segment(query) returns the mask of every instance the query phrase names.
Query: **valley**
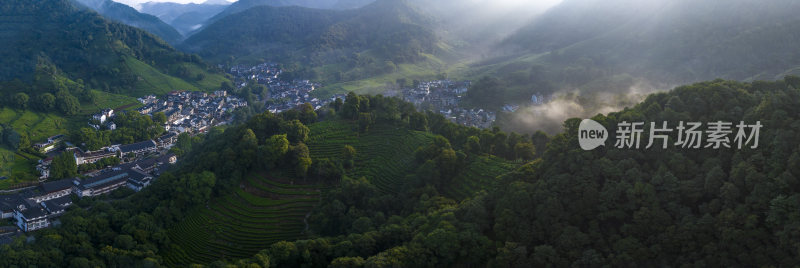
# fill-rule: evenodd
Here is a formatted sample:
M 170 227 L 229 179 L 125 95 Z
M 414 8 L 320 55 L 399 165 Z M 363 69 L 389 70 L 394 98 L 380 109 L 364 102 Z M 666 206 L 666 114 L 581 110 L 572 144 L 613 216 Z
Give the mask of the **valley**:
M 149 2 L 145 0 L 6 0 L 0 8 L 0 78 L 0 267 L 622 267 L 633 266 L 790 267 L 800 263 L 800 244 L 795 239 L 800 223 L 800 57 L 797 49 L 800 3 L 790 0 L 673 1 L 595 0 L 518 1 L 514 0 L 266 0 Z M 693 134 L 709 146 L 682 147 Z M 624 146 L 655 141 L 665 146 Z M 741 131 L 746 121 L 754 132 Z M 744 141 L 745 147 L 724 146 Z

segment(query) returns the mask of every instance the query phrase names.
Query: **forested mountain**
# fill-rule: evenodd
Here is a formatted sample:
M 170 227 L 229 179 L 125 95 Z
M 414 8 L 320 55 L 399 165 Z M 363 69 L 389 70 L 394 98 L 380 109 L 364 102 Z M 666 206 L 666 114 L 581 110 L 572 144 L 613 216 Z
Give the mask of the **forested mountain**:
M 142 29 L 157 36 L 171 44 L 176 44 L 182 40 L 183 36 L 172 27 L 154 16 L 140 13 L 135 9 L 129 6 L 110 0 L 74 0 L 96 11 L 108 19 L 128 25 Z
M 181 46 L 185 50 L 198 53 L 207 59 L 226 62 L 271 60 L 283 63 L 305 78 L 316 79 L 321 75 L 332 76 L 334 81 L 353 80 L 371 75 L 394 71 L 396 64 L 417 61 L 436 51 L 438 39 L 429 27 L 431 19 L 404 1 L 381 0 L 359 9 L 340 11 L 291 7 L 258 6 L 232 16 L 225 17 L 187 39 Z M 326 65 L 333 65 L 325 74 L 312 73 L 311 69 Z
M 753 0 L 717 1 L 627 1 L 566 0 L 539 17 L 497 47 L 498 51 L 514 51 L 511 60 L 500 58 L 482 63 L 495 64 L 494 71 L 500 73 L 504 66 L 518 70 L 534 67 L 538 70 L 525 70 L 520 76 L 537 77 L 568 87 L 591 88 L 591 83 L 619 75 L 629 75 L 658 83 L 677 84 L 719 78 L 751 81 L 755 79 L 771 80 L 779 79 L 788 74 L 797 74 L 800 63 L 800 55 L 793 45 L 800 40 L 796 30 L 800 27 L 800 22 L 795 15 L 800 9 L 798 1 L 783 0 L 766 2 Z M 503 80 L 522 80 L 521 84 L 528 80 L 504 74 Z
M 5 89 L 18 92 L 37 88 L 46 91 L 55 91 L 44 78 L 59 74 L 76 81 L 80 79 L 88 88 L 125 93 L 136 96 L 179 89 L 210 89 L 218 86 L 226 79 L 221 75 L 210 72 L 211 68 L 198 57 L 179 52 L 157 37 L 137 28 L 107 20 L 95 12 L 78 8 L 66 0 L 46 0 L 34 2 L 20 0 L 4 1 L 1 6 L 0 37 L 4 42 L 0 43 L 0 55 L 3 59 L 3 64 L 0 68 L 0 81 L 19 79 L 18 83 L 9 84 Z M 33 84 L 34 88 L 26 87 L 20 83 Z
M 795 234 L 800 220 L 800 141 L 794 138 L 799 132 L 800 77 L 788 77 L 783 81 L 746 83 L 718 80 L 679 87 L 670 92 L 654 94 L 636 107 L 592 118 L 613 130 L 618 122 L 730 121 L 762 124 L 758 148 L 684 149 L 617 149 L 613 147 L 584 151 L 577 144 L 579 118 L 565 121 L 563 133 L 550 137 L 539 134 L 531 136 L 457 126 L 438 115 L 417 113 L 411 105 L 392 98 L 348 95 L 346 102 L 337 101 L 316 114 L 309 105 L 279 115 L 268 113 L 253 116 L 245 122 L 192 138 L 184 135 L 175 147 L 185 155 L 178 168 L 166 173 L 140 193 L 113 192 L 114 200 L 83 199 L 60 218 L 63 225 L 33 233 L 34 242 L 24 243 L 25 237 L 0 248 L 2 266 L 50 266 L 67 263 L 74 266 L 186 266 L 194 262 L 216 268 L 227 263 L 239 267 L 424 267 L 654 266 L 671 265 L 718 266 L 789 266 L 800 262 Z
M 325 9 L 333 7 L 337 0 L 239 0 L 230 5 L 224 10 L 210 19 L 208 23 L 212 23 L 236 13 L 242 12 L 254 7 L 261 6 L 269 6 L 278 7 L 295 6 L 313 8 Z
M 338 0 L 333 6 L 334 9 L 353 9 L 362 7 L 371 3 L 375 1 L 376 0 Z
M 231 4 L 225 1 L 215 2 L 208 1 L 201 4 L 190 3 L 186 4 L 167 2 L 148 2 L 141 5 L 141 12 L 156 16 L 173 27 L 184 36 L 188 36 L 191 32 L 203 27 L 210 18 L 221 12 Z

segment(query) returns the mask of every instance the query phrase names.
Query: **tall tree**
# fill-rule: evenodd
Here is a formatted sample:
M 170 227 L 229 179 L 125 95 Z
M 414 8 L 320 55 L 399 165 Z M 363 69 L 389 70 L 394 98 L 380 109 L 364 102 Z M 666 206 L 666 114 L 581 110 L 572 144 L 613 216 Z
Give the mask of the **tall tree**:
M 15 94 L 13 98 L 13 102 L 16 107 L 20 109 L 27 109 L 29 100 L 29 96 L 26 94 L 21 92 L 16 94 Z
M 56 98 L 53 94 L 49 93 L 43 93 L 38 96 L 37 95 L 37 100 L 36 102 L 39 109 L 44 112 L 48 112 L 52 111 L 55 107 L 56 102 Z
M 70 152 L 63 152 L 54 158 L 51 165 L 50 172 L 50 176 L 55 179 L 70 178 L 77 176 L 77 165 L 75 161 L 74 155 Z

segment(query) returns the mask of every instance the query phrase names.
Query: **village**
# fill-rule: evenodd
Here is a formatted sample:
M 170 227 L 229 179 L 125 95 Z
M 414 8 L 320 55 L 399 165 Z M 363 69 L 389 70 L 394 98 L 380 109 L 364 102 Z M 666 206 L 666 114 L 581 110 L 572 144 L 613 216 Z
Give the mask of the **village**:
M 441 114 L 454 123 L 466 126 L 482 128 L 492 128 L 497 118 L 496 112 L 478 108 L 464 108 L 461 103 L 471 85 L 470 81 L 457 82 L 446 79 L 430 81 L 415 81 L 415 87 L 387 90 L 384 95 L 390 97 L 397 97 L 413 104 L 420 110 L 432 111 Z M 274 113 L 278 113 L 292 109 L 309 102 L 315 110 L 319 109 L 334 101 L 338 98 L 345 101 L 346 94 L 338 94 L 322 99 L 313 97 L 311 93 L 321 86 L 308 80 L 281 81 L 280 77 L 282 71 L 277 63 L 263 63 L 254 66 L 238 65 L 231 67 L 229 72 L 235 79 L 237 88 L 242 88 L 251 83 L 255 83 L 266 86 L 269 91 L 269 98 L 260 100 L 265 102 L 266 109 Z M 531 96 L 531 105 L 541 105 L 547 101 L 546 97 L 539 92 Z M 521 105 L 507 104 L 502 107 L 501 112 L 512 113 L 519 109 Z
M 470 81 L 455 82 L 450 80 L 421 81 L 415 81 L 416 86 L 409 88 L 405 88 L 398 90 L 391 90 L 387 91 L 386 95 L 400 98 L 415 105 L 420 110 L 432 111 L 441 114 L 454 123 L 466 126 L 488 129 L 493 127 L 497 117 L 496 112 L 480 108 L 474 108 L 468 109 L 460 105 L 471 85 Z M 550 100 L 549 98 L 538 92 L 531 96 L 530 103 L 524 105 L 531 105 L 535 106 L 542 105 Z M 515 112 L 522 106 L 519 104 L 504 104 L 501 108 L 500 112 L 511 113 Z
M 426 110 L 436 112 L 441 114 L 454 123 L 466 126 L 482 128 L 491 128 L 496 120 L 496 113 L 488 110 L 472 108 L 474 109 L 463 108 L 460 105 L 471 84 L 471 81 L 455 82 L 448 80 L 437 80 L 433 81 L 419 81 L 414 88 L 404 88 L 399 91 L 390 92 L 386 95 L 399 97 L 406 101 L 412 103 L 420 110 Z
M 335 95 L 330 98 L 320 99 L 310 95 L 315 89 L 321 86 L 308 80 L 297 79 L 290 81 L 284 81 L 280 80 L 281 70 L 276 63 L 263 63 L 255 66 L 238 65 L 231 67 L 229 73 L 233 76 L 238 88 L 242 88 L 248 85 L 248 83 L 255 83 L 266 86 L 269 92 L 269 99 L 261 99 L 265 104 L 267 110 L 273 113 L 278 113 L 295 108 L 303 104 L 308 103 L 316 110 L 326 106 L 337 98 L 344 99 L 346 95 L 342 94 Z
M 51 226 L 73 201 L 72 195 L 82 198 L 104 195 L 120 188 L 128 188 L 134 191 L 139 191 L 148 186 L 162 173 L 177 163 L 177 156 L 169 151 L 177 141 L 179 133 L 194 135 L 205 132 L 211 127 L 229 123 L 232 118 L 231 112 L 240 107 L 247 106 L 247 102 L 224 91 L 216 91 L 211 94 L 202 92 L 176 91 L 168 93 L 162 100 L 152 95 L 137 99 L 143 106 L 134 111 L 151 117 L 158 113 L 162 113 L 167 117 L 164 126 L 165 134 L 154 139 L 130 144 L 110 145 L 94 151 L 86 151 L 67 141 L 65 135 L 52 136 L 45 141 L 32 146 L 41 153 L 50 156 L 40 161 L 36 168 L 40 174 L 38 185 L 25 188 L 15 193 L 0 196 L 0 219 L 11 219 L 19 230 L 25 232 L 33 231 Z M 50 167 L 53 161 L 53 156 L 59 153 L 71 153 L 77 166 L 95 164 L 103 166 L 99 169 L 86 171 L 79 177 L 51 181 L 47 181 L 50 176 Z M 114 109 L 103 109 L 100 113 L 92 115 L 88 124 L 95 129 L 116 130 L 114 119 L 116 115 Z M 117 164 L 110 166 L 104 165 L 109 161 Z

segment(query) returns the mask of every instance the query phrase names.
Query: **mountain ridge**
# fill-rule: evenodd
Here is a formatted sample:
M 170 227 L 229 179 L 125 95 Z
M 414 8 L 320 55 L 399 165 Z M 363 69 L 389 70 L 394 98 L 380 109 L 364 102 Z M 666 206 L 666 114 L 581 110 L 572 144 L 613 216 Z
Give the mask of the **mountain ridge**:
M 261 61 L 277 61 L 289 66 L 296 64 L 299 75 L 311 79 L 334 76 L 339 76 L 343 80 L 352 80 L 341 76 L 364 76 L 368 71 L 383 73 L 397 68 L 396 64 L 414 62 L 436 52 L 438 39 L 428 24 L 433 22 L 429 17 L 404 1 L 379 1 L 355 10 L 327 10 L 298 7 L 257 6 L 214 23 L 187 39 L 180 47 L 186 51 L 194 52 L 211 60 L 231 63 L 242 60 Z M 314 73 L 313 68 L 332 65 L 341 72 Z
M 124 24 L 142 29 L 160 37 L 168 43 L 173 45 L 178 43 L 184 38 L 177 30 L 157 17 L 149 14 L 141 13 L 132 7 L 110 0 L 74 0 L 75 2 L 92 9 L 104 16 L 110 19 Z
M 89 87 L 111 92 L 127 92 L 133 95 L 177 89 L 147 80 L 153 78 L 176 80 L 178 76 L 189 81 L 186 89 L 210 88 L 213 80 L 217 81 L 224 79 L 218 74 L 212 74 L 209 67 L 198 57 L 179 52 L 161 39 L 143 30 L 108 20 L 95 12 L 76 7 L 70 0 L 43 0 L 32 5 L 22 0 L 12 0 L 1 7 L 4 14 L 21 14 L 14 16 L 3 16 L 0 22 L 0 36 L 12 41 L 0 43 L 0 55 L 7 64 L 0 66 L 0 80 L 18 79 L 28 82 L 34 82 L 39 65 L 43 61 L 54 66 L 72 80 L 82 79 Z M 203 74 L 203 79 L 199 80 L 195 79 L 198 74 Z

